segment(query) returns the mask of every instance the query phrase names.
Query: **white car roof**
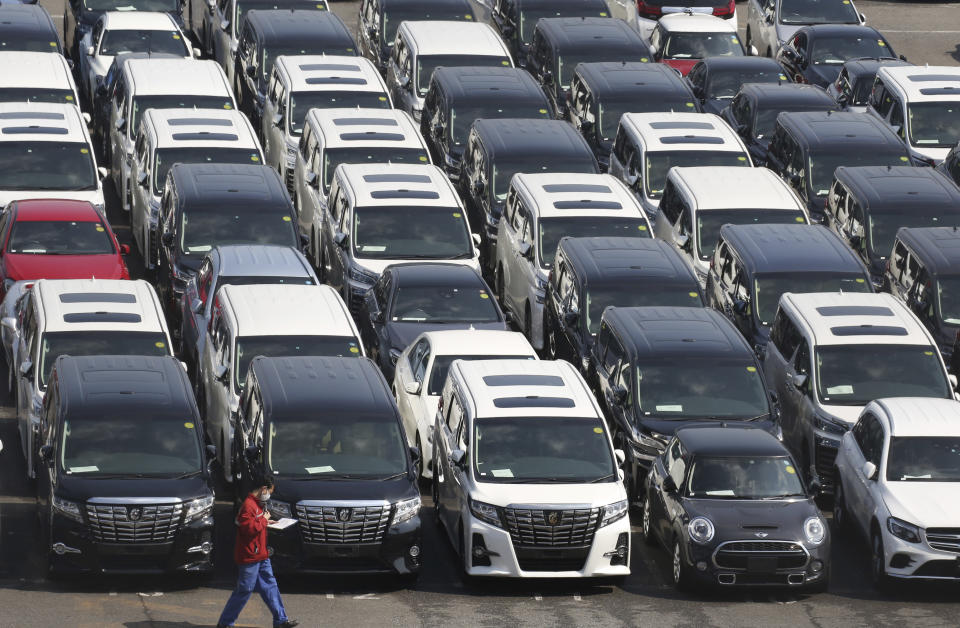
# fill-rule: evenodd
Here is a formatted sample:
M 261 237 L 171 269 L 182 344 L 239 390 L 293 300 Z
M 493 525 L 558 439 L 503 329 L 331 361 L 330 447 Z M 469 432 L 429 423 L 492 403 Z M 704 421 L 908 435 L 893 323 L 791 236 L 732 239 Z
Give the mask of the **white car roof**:
M 410 43 L 416 55 L 458 54 L 463 55 L 501 56 L 511 59 L 509 51 L 501 38 L 488 24 L 476 22 L 433 20 L 429 21 L 406 21 L 400 24 L 397 38 L 405 36 Z
M 37 141 L 80 142 L 89 143 L 86 125 L 77 106 L 73 104 L 45 103 L 26 102 L 28 103 L 0 103 L 0 141 Z
M 250 163 L 260 163 L 260 144 L 247 117 L 237 110 L 210 109 L 151 109 L 145 111 L 143 115 L 143 125 L 152 129 L 157 141 L 157 148 L 188 147 L 247 148 L 258 157 Z
M 469 329 L 425 332 L 420 338 L 425 338 L 430 342 L 432 355 L 488 355 L 499 356 L 508 355 L 537 357 L 536 353 L 523 333 L 498 330 L 485 330 Z M 411 345 L 416 344 L 420 339 L 416 339 Z
M 362 207 L 410 205 L 438 207 L 461 207 L 459 197 L 446 175 L 438 167 L 431 165 L 383 164 L 342 164 L 337 167 L 337 174 L 353 194 L 355 207 Z
M 308 111 L 306 124 L 311 126 L 323 135 L 325 148 L 338 148 L 346 146 L 367 147 L 387 146 L 404 149 L 409 148 L 428 150 L 417 126 L 406 112 L 396 109 L 373 109 L 355 108 L 319 109 L 315 108 Z
M 960 402 L 950 399 L 920 398 L 887 398 L 873 401 L 883 409 L 889 421 L 891 435 L 908 437 L 927 436 L 960 437 Z M 870 411 L 869 405 L 864 411 Z
M 162 12 L 136 11 L 107 11 L 102 17 L 105 31 L 116 30 L 163 30 L 180 32 L 180 30 L 173 19 L 168 13 Z
M 316 280 L 316 276 L 303 254 L 291 246 L 248 244 L 238 244 L 234 245 L 220 245 L 211 250 L 210 255 L 217 253 L 219 257 L 219 275 L 228 277 L 239 276 L 278 277 L 299 277 Z
M 290 81 L 291 92 L 324 91 L 381 92 L 388 98 L 386 85 L 373 63 L 365 57 L 328 55 L 299 55 L 293 56 L 281 55 L 276 58 L 275 64 L 279 72 L 286 74 Z
M 229 309 L 236 326 L 237 337 L 252 336 L 300 335 L 307 336 L 341 336 L 358 337 L 358 333 L 348 310 L 339 294 L 328 285 L 294 285 L 290 284 L 228 285 L 222 287 L 217 293 L 225 309 Z
M 552 173 L 540 173 L 534 174 L 518 173 L 511 179 L 511 185 L 532 200 L 532 205 L 528 209 L 542 218 L 594 216 L 599 217 L 642 217 L 646 221 L 646 215 L 636 198 L 622 182 L 608 174 Z M 591 203 L 608 203 L 608 209 Z
M 664 30 L 671 33 L 679 32 L 728 33 L 735 36 L 737 32 L 735 22 L 710 15 L 699 13 L 688 14 L 680 12 L 666 15 L 660 18 L 659 23 Z
M 908 102 L 941 101 L 947 101 L 960 100 L 960 67 L 952 66 L 914 66 L 888 67 L 884 66 L 878 70 L 878 76 L 886 83 L 895 83 L 904 93 Z
M 0 91 L 4 88 L 36 88 L 67 89 L 75 91 L 71 70 L 65 58 L 57 53 L 17 51 L 0 51 L 0 68 L 4 68 L 0 75 Z
M 44 332 L 79 331 L 124 331 L 147 332 L 153 331 L 167 333 L 167 328 L 158 298 L 152 286 L 144 280 L 101 280 L 93 279 L 47 280 L 37 280 L 32 289 L 44 319 Z
M 796 210 L 806 210 L 805 206 L 789 186 L 772 171 L 766 168 L 751 168 L 732 166 L 705 166 L 701 167 L 672 167 L 667 176 L 677 185 L 685 189 L 694 199 L 697 209 L 701 210 L 741 208 L 745 209 Z
M 812 334 L 816 345 L 889 344 L 914 345 L 933 345 L 928 332 L 903 303 L 887 293 L 806 293 L 802 294 L 786 293 L 781 297 L 780 306 L 796 314 Z
M 651 113 L 625 113 L 621 119 L 621 125 L 634 135 L 642 139 L 646 151 L 677 151 L 684 150 L 717 152 L 722 151 L 741 152 L 746 155 L 747 151 L 740 137 L 717 115 L 704 113 L 669 112 L 655 112 Z
M 130 81 L 129 89 L 135 96 L 150 95 L 177 95 L 181 94 L 223 96 L 233 101 L 233 96 L 222 68 L 216 61 L 182 58 L 138 58 L 128 60 L 123 67 Z

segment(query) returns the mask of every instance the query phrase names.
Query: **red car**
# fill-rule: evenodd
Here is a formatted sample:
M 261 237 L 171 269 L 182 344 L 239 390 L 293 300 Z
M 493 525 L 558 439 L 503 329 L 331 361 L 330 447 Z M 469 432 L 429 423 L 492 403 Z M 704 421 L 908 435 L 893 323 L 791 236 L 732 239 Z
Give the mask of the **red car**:
M 674 13 L 659 19 L 650 36 L 650 43 L 655 60 L 669 65 L 685 76 L 699 60 L 710 57 L 746 56 L 747 52 L 739 41 L 735 25 L 728 21 L 718 17 L 696 13 Z
M 33 199 L 12 202 L 0 214 L 0 298 L 4 296 L 10 285 L 19 280 L 96 278 L 101 279 L 129 279 L 129 273 L 122 256 L 130 252 L 129 246 L 119 244 L 107 221 L 91 203 L 84 201 L 56 199 Z

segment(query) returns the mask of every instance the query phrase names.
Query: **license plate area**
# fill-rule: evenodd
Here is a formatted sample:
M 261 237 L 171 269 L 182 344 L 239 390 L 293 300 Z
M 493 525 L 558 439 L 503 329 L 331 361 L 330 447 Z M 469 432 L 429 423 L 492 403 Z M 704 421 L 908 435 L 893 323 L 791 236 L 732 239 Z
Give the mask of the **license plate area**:
M 777 558 L 769 556 L 749 556 L 747 559 L 747 572 L 757 574 L 766 574 L 775 573 L 777 566 Z

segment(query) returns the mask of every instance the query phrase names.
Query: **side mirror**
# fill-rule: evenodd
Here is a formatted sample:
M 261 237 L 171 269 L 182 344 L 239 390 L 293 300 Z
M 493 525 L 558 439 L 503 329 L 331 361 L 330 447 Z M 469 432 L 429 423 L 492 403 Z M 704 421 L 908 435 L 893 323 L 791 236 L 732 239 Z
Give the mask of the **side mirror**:
M 613 389 L 612 393 L 613 401 L 617 406 L 623 405 L 627 398 L 628 392 L 623 386 L 618 386 Z
M 800 186 L 802 179 L 800 175 L 796 173 L 791 173 L 788 177 L 790 185 L 796 188 Z
M 53 445 L 42 445 L 39 450 L 39 457 L 42 463 L 48 466 L 51 466 L 53 462 Z
M 86 47 L 85 54 L 88 56 L 93 56 L 95 51 L 93 46 L 92 45 Z
M 205 449 L 206 453 L 207 453 L 208 459 L 212 460 L 217 457 L 217 449 L 216 445 L 208 444 Z
M 748 54 L 752 56 L 759 56 L 759 52 L 755 45 L 751 45 L 748 50 Z
M 676 244 L 682 249 L 687 250 L 688 246 L 690 243 L 690 239 L 688 234 L 678 234 L 675 239 Z
M 850 246 L 854 249 L 859 249 L 862 243 L 862 236 L 858 235 L 851 235 L 849 238 Z
M 900 54 L 898 58 L 902 61 L 907 62 L 908 60 L 906 56 L 902 54 Z
M 121 255 L 130 255 L 131 251 L 130 245 L 126 244 L 121 244 L 120 247 L 120 251 Z
M 800 390 L 804 390 L 808 381 L 808 376 L 805 374 L 797 373 L 792 376 L 792 381 L 795 386 Z
M 479 247 L 481 245 L 482 241 L 481 237 L 479 233 L 471 233 L 471 239 L 475 247 Z
M 97 168 L 98 174 L 101 180 L 106 178 L 109 174 L 110 173 L 108 168 L 104 167 L 99 167 Z
M 216 381 L 224 383 L 226 382 L 228 373 L 228 367 L 222 364 L 217 366 L 214 373 Z
M 450 452 L 448 456 L 449 460 L 454 466 L 461 467 L 465 460 L 466 456 L 466 452 L 461 449 L 455 449 Z
M 569 327 L 573 327 L 576 326 L 579 320 L 580 316 L 579 312 L 575 311 L 569 311 L 564 313 L 563 318 L 564 324 Z
M 137 178 L 138 184 L 141 186 L 146 186 L 147 182 L 148 175 L 146 171 L 139 171 Z
M 195 298 L 191 303 L 191 308 L 190 308 L 193 313 L 198 314 L 202 312 L 203 307 L 203 303 L 201 299 Z
M 739 316 L 744 316 L 746 313 L 748 302 L 743 299 L 736 299 L 733 304 L 733 312 Z
M 224 31 L 228 31 L 230 26 L 230 22 L 227 20 L 222 20 L 220 23 L 220 29 Z
M 948 380 L 952 388 L 952 389 L 956 389 L 958 385 L 958 380 L 957 376 L 951 373 L 952 374 L 948 374 Z
M 594 122 L 587 120 L 580 120 L 579 125 L 582 134 L 591 134 L 594 129 Z
M 873 462 L 867 461 L 862 467 L 862 472 L 865 478 L 869 480 L 874 480 L 876 475 L 877 467 Z
M 404 391 L 409 394 L 416 395 L 420 393 L 421 387 L 421 383 L 417 381 L 409 381 L 404 386 Z
M 662 484 L 664 492 L 670 493 L 674 493 L 678 490 L 676 484 L 671 476 L 667 475 L 664 479 Z
M 404 75 L 399 77 L 398 81 L 401 88 L 406 88 L 410 83 L 410 77 L 406 75 Z
M 31 379 L 33 370 L 33 364 L 31 360 L 27 360 L 20 364 L 19 372 L 22 377 L 29 379 Z
M 366 31 L 369 38 L 369 39 L 373 40 L 377 39 L 378 33 L 377 28 L 374 26 L 369 26 Z
M 532 254 L 532 246 L 527 242 L 522 242 L 519 246 L 519 252 L 521 256 L 527 259 L 530 259 Z
M 422 456 L 421 452 L 419 448 L 415 446 L 411 446 L 409 449 L 410 455 L 412 460 L 415 465 L 419 462 Z
M 245 448 L 244 453 L 245 458 L 249 461 L 255 461 L 260 455 L 260 447 L 256 445 L 252 445 Z
M 317 174 L 312 171 L 307 171 L 304 177 L 306 184 L 310 186 L 313 186 L 317 179 Z
M 337 231 L 334 236 L 334 241 L 336 245 L 340 247 L 346 249 L 348 242 L 348 234 L 345 232 Z
M 161 240 L 164 246 L 172 246 L 174 243 L 174 238 L 172 233 L 168 232 L 164 232 L 161 237 Z
M 861 24 L 866 24 L 867 19 L 864 13 L 860 13 L 858 14 Z
M 771 12 L 769 12 L 765 14 L 764 18 L 766 23 L 769 24 L 773 24 L 774 20 L 774 14 Z
M 277 127 L 280 127 L 283 121 L 283 116 L 279 113 L 275 113 L 272 119 L 272 124 Z
M 624 451 L 621 449 L 615 449 L 614 454 L 617 461 L 618 468 L 624 464 L 626 459 Z
M 0 325 L 8 330 L 12 332 L 16 332 L 17 323 L 17 319 L 14 317 L 5 317 L 0 320 Z

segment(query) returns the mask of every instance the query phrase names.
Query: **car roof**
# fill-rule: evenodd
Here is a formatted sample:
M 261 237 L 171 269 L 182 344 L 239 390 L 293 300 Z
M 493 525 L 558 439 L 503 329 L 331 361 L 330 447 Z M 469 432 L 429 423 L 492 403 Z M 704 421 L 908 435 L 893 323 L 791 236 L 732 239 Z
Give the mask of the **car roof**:
M 431 347 L 431 354 L 436 355 L 491 355 L 495 356 L 509 354 L 520 356 L 527 356 L 536 358 L 537 354 L 523 334 L 519 332 L 485 329 L 431 331 L 423 333 L 420 337 L 429 340 Z
M 512 0 L 511 4 L 517 6 L 520 10 L 534 8 L 568 8 L 572 7 L 577 8 L 584 7 L 588 9 L 603 11 L 607 11 L 607 6 L 605 0 Z
M 563 159 L 567 160 L 579 158 L 596 165 L 596 160 L 592 150 L 582 135 L 567 121 L 552 119 L 479 119 L 474 122 L 473 130 L 481 140 L 487 154 L 494 160 L 501 155 L 517 159 L 521 159 L 525 157 L 552 160 Z
M 406 112 L 398 109 L 384 109 L 348 108 L 325 109 L 313 108 L 307 113 L 306 124 L 318 130 L 323 136 L 325 149 L 348 146 L 369 147 L 389 146 L 399 148 L 421 148 L 426 150 L 426 146 L 417 126 Z
M 886 66 L 878 69 L 877 74 L 886 84 L 895 83 L 904 93 L 908 102 L 942 101 L 956 99 L 960 100 L 960 68 L 953 66 L 904 66 L 896 67 Z
M 858 151 L 885 149 L 897 149 L 892 152 L 902 152 L 906 157 L 907 151 L 903 143 L 885 123 L 870 114 L 865 113 L 826 111 L 783 111 L 777 117 L 777 124 L 788 130 L 803 147 L 812 148 L 832 147 L 854 145 Z
M 212 60 L 200 60 L 185 58 L 132 58 L 125 63 L 124 70 L 130 81 L 130 89 L 135 96 L 150 95 L 177 95 L 181 94 L 222 96 L 233 99 L 223 71 L 218 63 Z
M 169 108 L 165 109 L 150 108 L 145 111 L 142 118 L 144 126 L 152 129 L 156 138 L 156 148 L 185 147 L 214 147 L 247 148 L 258 157 L 254 162 L 259 161 L 260 146 L 255 133 L 247 117 L 238 110 Z
M 446 7 L 459 5 L 470 8 L 469 0 L 379 0 L 379 5 L 382 11 L 388 11 L 394 9 L 398 6 L 403 8 L 428 10 L 437 7 Z M 472 16 L 473 11 L 471 8 L 469 12 Z M 581 0 L 573 0 L 578 2 Z
M 291 203 L 285 186 L 274 169 L 264 165 L 244 164 L 200 164 L 175 163 L 170 169 L 169 174 L 177 190 L 178 197 L 181 203 L 195 207 L 204 206 L 245 206 L 270 204 L 273 209 L 278 205 L 289 206 Z
M 872 38 L 883 39 L 882 35 L 877 29 L 870 26 L 853 24 L 815 24 L 804 26 L 796 31 L 806 33 L 812 40 L 818 37 L 834 37 L 840 35 L 846 35 L 852 38 L 858 37 L 863 38 Z
M 456 102 L 469 106 L 489 102 L 520 103 L 525 101 L 544 108 L 549 106 L 546 97 L 536 80 L 525 69 L 510 67 L 497 67 L 468 66 L 464 67 L 440 67 L 434 70 L 431 81 L 441 87 L 446 97 Z
M 829 108 L 837 109 L 838 105 L 823 88 L 816 85 L 782 82 L 784 83 L 746 83 L 741 86 L 740 93 L 751 100 L 772 108 L 780 106 L 787 107 L 795 107 L 801 109 L 819 105 Z
M 911 313 L 902 302 L 887 293 L 853 293 L 831 292 L 827 293 L 786 293 L 781 296 L 780 308 L 790 310 L 813 336 L 816 345 L 892 344 L 931 345 L 931 341 L 924 327 Z
M 468 288 L 473 287 L 484 291 L 487 287 L 477 270 L 467 265 L 442 262 L 416 263 L 391 264 L 383 271 L 392 273 L 395 287 L 428 286 L 462 286 Z
M 252 9 L 246 13 L 246 21 L 266 41 L 268 46 L 272 43 L 311 44 L 316 48 L 343 46 L 345 48 L 355 49 L 356 45 L 350 31 L 341 18 L 331 11 L 301 10 L 264 10 Z
M 921 261 L 926 270 L 934 275 L 960 275 L 960 231 L 955 227 L 936 227 L 914 228 L 900 227 L 896 238 L 906 244 Z
M 875 76 L 880 67 L 914 66 L 913 64 L 899 59 L 889 59 L 861 58 L 847 61 L 843 64 L 849 76 L 856 78 L 866 75 Z
M 713 57 L 707 57 L 697 62 L 707 68 L 709 72 L 760 70 L 765 70 L 778 71 L 784 75 L 784 70 L 780 63 L 771 58 L 758 56 L 715 56 Z M 784 84 L 789 84 L 785 76 L 782 80 Z
M 704 358 L 713 359 L 734 358 L 754 363 L 755 357 L 753 350 L 733 324 L 721 313 L 713 308 L 693 307 L 623 307 L 610 306 L 603 312 L 602 319 L 618 336 L 628 354 L 637 359 L 646 358 Z
M 634 135 L 642 138 L 646 151 L 697 151 L 708 150 L 714 152 L 728 151 L 747 153 L 746 149 L 740 137 L 717 115 L 705 113 L 666 112 L 654 112 L 650 113 L 625 113 L 621 119 L 620 125 L 624 127 Z
M 71 71 L 66 59 L 59 53 L 36 52 L 26 51 L 0 51 L 0 68 L 4 68 L 0 75 L 0 90 L 5 88 L 28 88 L 75 89 Z M 0 99 L 4 92 L 0 91 Z
M 100 331 L 167 332 L 165 320 L 156 294 L 152 286 L 144 280 L 118 280 L 84 279 L 54 280 L 42 279 L 36 281 L 32 289 L 37 300 L 38 308 L 42 309 L 44 321 L 44 332 Z
M 53 52 L 59 51 L 59 37 L 49 13 L 39 4 L 5 4 L 0 4 L 0 31 L 15 31 L 19 33 L 52 34 L 57 47 Z
M 0 103 L 0 142 L 45 141 L 89 143 L 86 126 L 77 105 L 64 103 L 14 102 Z
M 596 96 L 602 98 L 604 94 L 638 93 L 650 98 L 670 96 L 686 96 L 693 100 L 693 95 L 685 81 L 671 68 L 664 64 L 655 63 L 625 62 L 603 62 L 579 63 L 574 71 Z
M 788 185 L 778 176 L 767 168 L 749 168 L 734 166 L 702 166 L 700 167 L 673 167 L 668 172 L 668 179 L 683 188 L 693 199 L 698 210 L 742 208 L 746 209 L 793 210 L 802 210 L 804 205 Z
M 510 186 L 527 196 L 532 203 L 527 209 L 541 218 L 591 216 L 598 217 L 641 217 L 648 223 L 646 215 L 636 198 L 620 180 L 608 174 L 558 173 L 518 173 L 512 178 Z M 648 235 L 653 235 L 647 228 Z
M 960 213 L 960 189 L 944 176 L 931 168 L 920 168 L 909 166 L 865 166 L 855 167 L 839 166 L 835 172 L 835 178 L 843 183 L 855 196 L 861 207 L 867 212 L 882 212 L 886 210 L 901 211 L 909 207 L 913 211 L 952 209 Z
M 891 436 L 898 437 L 960 437 L 960 402 L 952 399 L 920 398 L 903 397 L 905 398 L 884 398 L 871 402 L 882 408 L 889 422 Z M 872 409 L 867 407 L 863 412 L 868 412 Z
M 614 52 L 619 49 L 633 50 L 646 56 L 650 50 L 637 31 L 622 20 L 603 17 L 552 17 L 539 19 L 535 28 L 551 45 L 554 51 L 561 53 L 569 52 L 573 54 L 583 53 L 589 50 L 600 50 L 606 52 Z
M 170 14 L 163 12 L 139 11 L 107 11 L 100 19 L 104 22 L 104 31 L 117 30 L 161 30 L 178 31 L 179 29 Z
M 696 13 L 685 13 L 681 12 L 664 15 L 659 22 L 662 29 L 669 33 L 682 32 L 723 33 L 729 32 L 732 36 L 736 36 L 736 25 L 727 20 L 711 15 Z
M 789 224 L 758 224 L 738 225 L 728 224 L 721 227 L 720 236 L 735 251 L 750 273 L 844 273 L 859 274 L 867 281 L 866 269 L 853 251 L 829 229 L 821 225 Z
M 496 56 L 511 58 L 508 50 L 500 37 L 488 24 L 477 22 L 449 21 L 445 20 L 431 20 L 429 21 L 406 21 L 400 24 L 397 37 L 403 37 L 409 42 L 415 55 L 437 55 L 450 54 Z
M 357 337 L 357 332 L 349 312 L 336 290 L 325 284 L 315 285 L 271 284 L 237 285 L 226 284 L 216 292 L 225 309 L 229 310 L 236 325 L 237 337 L 292 335 Z
M 354 195 L 354 207 L 367 207 L 409 205 L 439 207 L 460 207 L 459 197 L 446 175 L 438 167 L 427 164 L 340 164 L 337 168 L 337 174 Z
M 742 457 L 763 456 L 780 457 L 789 455 L 789 451 L 778 439 L 765 430 L 750 426 L 731 425 L 726 427 L 700 426 L 685 427 L 677 430 L 676 436 L 686 450 L 694 456 L 717 457 Z
M 219 258 L 219 276 L 303 277 L 305 279 L 315 277 L 314 273 L 302 253 L 291 246 L 248 244 L 236 244 L 232 245 L 215 245 L 206 256 Z
M 325 91 L 375 92 L 387 93 L 387 87 L 373 63 L 366 57 L 334 55 L 298 55 L 294 56 L 282 55 L 276 58 L 275 65 L 279 72 L 286 74 L 290 80 L 292 92 Z
M 16 201 L 16 221 L 63 221 L 96 222 L 107 223 L 104 217 L 90 202 L 83 200 L 57 199 L 27 199 Z
M 692 291 L 698 291 L 697 281 L 692 269 L 669 242 L 661 239 L 620 237 L 597 237 L 577 238 L 568 236 L 560 240 L 559 249 L 565 253 L 565 257 L 580 278 L 588 284 L 624 283 L 623 284 L 689 285 Z

